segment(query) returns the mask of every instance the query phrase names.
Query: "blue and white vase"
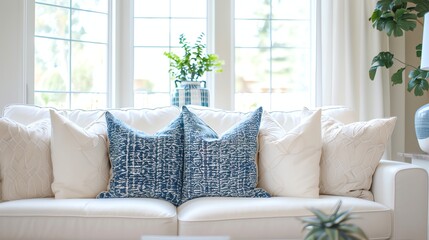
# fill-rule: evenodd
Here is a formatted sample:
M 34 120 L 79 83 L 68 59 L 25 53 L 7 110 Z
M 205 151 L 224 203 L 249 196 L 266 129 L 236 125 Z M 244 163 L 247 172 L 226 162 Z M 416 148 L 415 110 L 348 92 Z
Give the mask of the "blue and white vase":
M 427 105 L 424 105 L 418 109 L 417 110 L 415 114 L 415 126 L 416 134 L 419 146 L 424 152 L 429 153 L 429 104 L 425 104 Z
M 206 81 L 183 81 L 175 80 L 176 89 L 173 93 L 172 100 L 172 105 L 180 107 L 184 105 L 197 105 L 209 107 L 209 91 L 206 87 Z

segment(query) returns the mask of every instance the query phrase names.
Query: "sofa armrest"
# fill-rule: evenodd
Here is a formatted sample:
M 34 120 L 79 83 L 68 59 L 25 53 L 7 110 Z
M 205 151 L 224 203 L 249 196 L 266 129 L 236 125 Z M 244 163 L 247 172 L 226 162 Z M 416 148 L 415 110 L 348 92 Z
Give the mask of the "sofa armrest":
M 387 160 L 381 160 L 377 168 L 373 177 L 372 192 L 374 196 L 374 200 L 392 209 L 393 211 L 393 218 L 392 229 L 393 227 L 392 239 L 427 239 L 428 219 L 428 174 L 426 170 L 422 168 L 412 164 Z

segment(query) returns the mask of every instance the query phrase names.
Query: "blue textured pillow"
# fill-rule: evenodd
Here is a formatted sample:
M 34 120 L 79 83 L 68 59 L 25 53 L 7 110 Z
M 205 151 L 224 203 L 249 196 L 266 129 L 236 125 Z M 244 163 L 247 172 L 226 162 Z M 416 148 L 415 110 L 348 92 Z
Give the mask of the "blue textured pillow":
M 184 127 L 185 146 L 184 151 L 184 169 L 182 197 L 182 203 L 194 198 L 205 197 L 271 197 L 265 190 L 256 188 L 257 182 L 257 174 L 255 157 L 257 152 L 257 140 L 261 118 L 262 108 L 256 109 L 249 117 L 235 125 L 220 137 L 205 123 L 193 113 L 184 106 L 182 112 Z
M 109 191 L 101 192 L 96 198 L 153 198 L 164 199 L 177 206 L 181 201 L 183 165 L 183 148 L 184 144 L 183 131 L 183 121 L 181 116 L 172 121 L 167 127 L 153 135 L 149 135 L 131 128 L 108 112 L 106 112 L 106 117 L 109 142 L 109 152 L 112 169 L 112 174 L 109 185 Z

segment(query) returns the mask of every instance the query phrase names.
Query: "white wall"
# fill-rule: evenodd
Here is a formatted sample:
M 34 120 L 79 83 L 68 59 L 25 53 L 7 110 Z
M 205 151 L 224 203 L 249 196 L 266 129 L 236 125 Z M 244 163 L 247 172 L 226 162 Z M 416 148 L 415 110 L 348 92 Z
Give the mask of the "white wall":
M 24 40 L 23 29 L 25 18 L 23 9 L 24 7 L 25 0 L 0 0 L 0 28 L 2 32 L 0 39 L 0 109 L 4 109 L 4 106 L 16 103 L 25 103 L 24 65 L 23 50 L 23 44 Z

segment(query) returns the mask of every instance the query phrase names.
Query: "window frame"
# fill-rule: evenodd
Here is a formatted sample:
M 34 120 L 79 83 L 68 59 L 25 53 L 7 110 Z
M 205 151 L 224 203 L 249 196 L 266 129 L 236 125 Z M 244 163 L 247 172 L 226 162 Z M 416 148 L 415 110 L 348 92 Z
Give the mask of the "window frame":
M 134 86 L 134 59 L 133 24 L 134 20 L 133 11 L 133 0 L 109 0 L 110 13 L 108 19 L 109 23 L 108 36 L 108 52 L 107 93 L 106 98 L 107 108 L 134 107 L 134 95 L 129 93 L 134 93 L 133 84 Z M 207 80 L 207 87 L 210 91 L 210 106 L 227 110 L 234 110 L 235 106 L 235 71 L 234 66 L 235 60 L 234 31 L 235 33 L 234 18 L 234 1 L 228 0 L 207 0 L 207 48 L 210 52 L 214 52 L 224 61 L 223 72 L 219 73 L 209 73 Z M 26 80 L 26 102 L 30 104 L 34 104 L 34 28 L 35 0 L 25 0 L 25 7 L 26 11 L 25 18 L 26 26 L 25 37 L 27 41 L 24 47 L 25 67 L 24 79 Z M 316 58 L 312 56 L 312 61 L 311 68 L 314 73 L 314 86 L 311 93 L 313 105 L 308 107 L 316 106 L 318 98 L 317 90 L 321 87 L 315 81 Z M 311 52 L 315 55 L 316 38 L 312 36 L 311 47 Z M 317 17 L 312 18 L 312 22 L 311 26 L 314 27 Z M 313 0 L 311 6 L 318 4 L 317 0 Z M 313 15 L 316 9 L 311 9 Z M 316 32 L 313 28 L 312 34 Z

